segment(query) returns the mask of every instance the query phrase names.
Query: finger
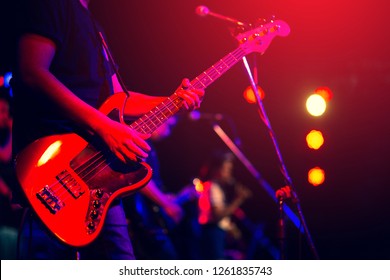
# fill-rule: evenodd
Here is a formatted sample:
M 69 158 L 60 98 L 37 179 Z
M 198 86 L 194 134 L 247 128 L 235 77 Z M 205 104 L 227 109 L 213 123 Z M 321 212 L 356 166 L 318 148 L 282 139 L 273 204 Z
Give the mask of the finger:
M 122 152 L 125 159 L 125 163 L 134 162 L 140 162 L 145 160 L 147 156 L 146 157 L 142 157 L 137 155 L 130 150 L 124 149 Z
M 114 153 L 115 155 L 121 162 L 126 163 L 127 160 L 126 159 L 119 151 L 115 151 Z
M 186 109 L 191 109 L 196 107 L 199 102 L 199 97 L 195 94 L 191 94 L 191 92 L 187 91 L 182 91 L 184 92 L 180 92 L 180 97 L 184 99 L 184 104 L 186 107 Z
M 205 94 L 205 90 L 201 89 L 193 89 L 193 91 L 192 89 L 193 93 L 197 95 L 199 99 L 203 99 L 203 98 Z
M 137 134 L 141 139 L 146 140 L 151 137 L 151 134 L 145 134 L 137 133 Z
M 199 108 L 202 100 L 203 100 L 204 94 L 204 90 L 196 89 L 189 91 L 186 92 L 190 95 L 194 102 L 194 106 L 198 108 Z
M 147 158 L 148 154 L 147 151 L 143 150 L 140 146 L 136 145 L 133 141 L 126 141 L 124 144 L 125 148 L 122 152 L 126 155 L 125 156 L 132 160 L 134 160 L 134 155 L 143 159 Z
M 187 89 L 191 86 L 190 81 L 188 78 L 184 78 L 182 81 L 181 87 L 183 87 L 181 88 L 185 90 Z
M 134 145 L 142 149 L 143 151 L 148 152 L 152 149 L 151 148 L 147 143 L 145 140 L 149 139 L 151 135 L 152 134 L 140 133 L 135 130 L 128 128 L 126 129 L 128 129 L 126 137 L 127 139 L 128 140 L 124 142 L 128 144 L 129 144 L 134 141 Z
M 150 136 L 150 134 L 134 134 L 133 140 L 134 144 L 140 148 L 144 151 L 148 153 L 151 149 L 150 145 L 144 140 L 148 139 Z

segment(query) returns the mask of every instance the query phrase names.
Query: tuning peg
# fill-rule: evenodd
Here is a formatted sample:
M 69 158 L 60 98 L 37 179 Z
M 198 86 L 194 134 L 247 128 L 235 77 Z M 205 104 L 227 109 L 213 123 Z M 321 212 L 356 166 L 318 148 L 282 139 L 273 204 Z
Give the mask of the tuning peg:
M 246 31 L 247 31 L 245 27 L 243 26 L 237 26 L 234 28 L 229 28 L 232 35 L 233 36 L 235 37 L 240 34 Z
M 258 27 L 263 25 L 268 22 L 267 21 L 265 18 L 264 18 L 260 18 L 256 20 L 256 26 Z

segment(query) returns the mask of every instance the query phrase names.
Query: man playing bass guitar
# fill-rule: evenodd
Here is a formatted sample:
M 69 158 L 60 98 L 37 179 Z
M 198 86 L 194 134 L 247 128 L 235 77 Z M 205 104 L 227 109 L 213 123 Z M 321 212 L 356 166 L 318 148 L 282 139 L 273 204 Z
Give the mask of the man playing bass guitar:
M 24 13 L 21 18 L 22 25 L 18 43 L 18 52 L 13 84 L 15 103 L 15 112 L 13 133 L 14 151 L 17 173 L 22 185 L 27 185 L 36 177 L 42 177 L 56 167 L 60 162 L 50 165 L 55 159 L 72 153 L 75 146 L 83 146 L 80 152 L 71 158 L 65 170 L 55 174 L 57 184 L 63 189 L 61 194 L 56 193 L 51 182 L 45 183 L 31 194 L 31 200 L 37 200 L 36 209 L 43 207 L 48 220 L 64 214 L 69 206 L 89 196 L 104 197 L 104 185 L 97 189 L 95 179 L 109 170 L 114 176 L 106 180 L 101 180 L 101 184 L 122 178 L 121 170 L 126 170 L 127 166 L 144 161 L 151 149 L 145 140 L 150 136 L 150 132 L 130 127 L 121 122 L 123 115 L 140 115 L 146 113 L 158 104 L 165 101 L 167 97 L 155 97 L 133 92 L 126 91 L 116 73 L 116 66 L 110 58 L 109 49 L 104 47 L 105 43 L 103 32 L 89 10 L 89 0 L 29 0 L 22 9 Z M 34 210 L 27 213 L 21 232 L 20 258 L 25 259 L 80 259 L 135 259 L 128 234 L 126 221 L 120 199 L 109 197 L 104 202 L 108 207 L 107 211 L 100 211 L 102 202 L 93 200 L 93 205 L 87 205 L 88 215 L 82 219 L 87 219 L 85 226 L 90 236 L 99 233 L 97 237 L 79 244 L 77 238 L 68 242 L 67 237 L 55 238 L 37 217 Z M 203 90 L 195 90 L 186 78 L 176 92 L 181 106 L 190 110 L 199 106 L 204 93 Z M 97 167 L 93 178 L 88 177 L 93 183 L 93 190 L 88 190 L 87 183 L 85 169 L 79 172 L 75 166 L 81 166 L 80 162 L 91 161 L 96 155 L 103 157 L 98 164 L 104 164 L 105 168 Z M 45 166 L 51 166 L 42 174 L 35 176 L 31 175 Z M 71 224 L 64 229 L 66 234 L 71 234 L 75 227 Z M 127 92 L 111 100 L 112 92 Z M 148 182 L 148 174 L 137 187 L 141 187 Z M 111 118 L 111 112 L 119 112 L 116 119 Z M 96 224 L 94 219 L 102 219 L 106 220 Z M 67 201 L 62 197 L 64 193 L 70 197 Z M 94 152 L 94 157 L 89 158 L 90 151 Z M 56 222 L 52 222 L 53 229 L 57 226 Z M 30 146 L 27 154 L 22 152 Z M 91 162 L 87 169 L 90 175 Z M 125 178 L 124 184 L 131 179 Z M 32 160 L 30 154 L 37 158 Z M 27 197 L 29 192 L 25 190 Z M 76 212 L 70 216 L 76 216 Z

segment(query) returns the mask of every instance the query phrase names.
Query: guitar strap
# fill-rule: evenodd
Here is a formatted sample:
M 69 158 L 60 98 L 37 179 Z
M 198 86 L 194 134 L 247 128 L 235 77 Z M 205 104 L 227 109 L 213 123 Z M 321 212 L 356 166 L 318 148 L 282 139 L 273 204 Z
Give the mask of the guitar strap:
M 88 14 L 93 24 L 95 31 L 97 34 L 102 46 L 105 53 L 106 54 L 111 65 L 123 90 L 127 96 L 129 98 L 130 94 L 126 87 L 120 74 L 119 73 L 117 66 L 106 42 L 102 33 L 98 27 L 97 28 L 97 24 L 95 20 L 89 11 L 88 10 Z
M 106 53 L 110 63 L 111 63 L 111 65 L 114 70 L 118 80 L 124 92 L 125 92 L 128 98 L 130 95 L 129 91 L 127 89 L 119 72 L 117 68 L 117 64 L 116 64 L 112 55 L 110 51 L 102 33 L 103 32 L 98 31 L 98 34 L 102 44 L 103 48 Z

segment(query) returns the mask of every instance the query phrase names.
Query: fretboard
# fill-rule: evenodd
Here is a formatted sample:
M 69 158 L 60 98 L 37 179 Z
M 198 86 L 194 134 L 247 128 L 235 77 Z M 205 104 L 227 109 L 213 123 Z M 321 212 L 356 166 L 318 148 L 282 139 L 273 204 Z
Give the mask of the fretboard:
M 175 92 L 163 102 L 154 108 L 149 112 L 131 124 L 130 127 L 140 133 L 149 134 L 153 132 L 162 124 L 181 109 L 183 105 L 183 99 L 179 97 Z M 191 87 L 197 89 L 204 89 L 206 88 L 226 72 L 247 54 L 241 47 L 239 47 L 227 55 L 191 81 Z

